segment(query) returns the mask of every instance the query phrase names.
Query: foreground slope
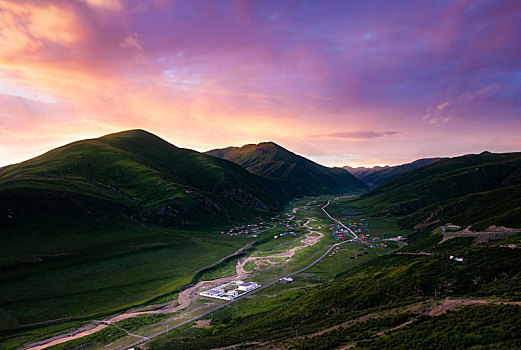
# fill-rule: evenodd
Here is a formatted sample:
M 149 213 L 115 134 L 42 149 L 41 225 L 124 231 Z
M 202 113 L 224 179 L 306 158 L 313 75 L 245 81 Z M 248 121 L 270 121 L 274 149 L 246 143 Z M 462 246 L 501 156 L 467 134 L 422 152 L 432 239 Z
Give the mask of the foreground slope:
M 409 171 L 438 161 L 443 158 L 426 158 L 422 159 L 419 159 L 410 163 L 394 166 L 383 166 L 385 167 L 376 166 L 371 168 L 361 167 L 354 168 L 347 166 L 342 167 L 347 170 L 357 178 L 372 187 L 377 186 Z
M 432 223 L 452 221 L 460 225 L 473 225 L 477 229 L 482 229 L 490 225 L 517 227 L 521 227 L 521 153 L 492 154 L 488 151 L 477 155 L 469 155 L 441 160 L 435 163 L 415 169 L 384 184 L 357 200 L 354 204 L 374 214 L 393 216 L 402 216 L 411 226 L 415 224 L 428 225 Z
M 264 142 L 257 144 L 250 144 L 240 147 L 230 147 L 208 151 L 207 154 L 232 161 L 242 166 L 252 173 L 265 177 L 278 180 L 294 193 L 300 195 L 335 194 L 366 189 L 366 185 L 343 169 L 339 168 L 328 168 L 313 162 L 303 157 L 293 153 L 272 142 Z

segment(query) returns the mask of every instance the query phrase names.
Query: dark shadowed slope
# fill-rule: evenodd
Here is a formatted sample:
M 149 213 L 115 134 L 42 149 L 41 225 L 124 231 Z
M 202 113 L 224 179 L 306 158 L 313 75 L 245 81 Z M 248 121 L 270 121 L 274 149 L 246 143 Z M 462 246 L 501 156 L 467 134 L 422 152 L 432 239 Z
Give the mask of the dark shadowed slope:
M 323 194 L 333 194 L 366 189 L 366 185 L 343 169 L 339 168 L 328 168 L 313 162 L 301 156 L 295 154 L 272 142 L 264 142 L 257 144 L 250 144 L 240 147 L 231 147 L 207 151 L 208 154 L 235 162 L 254 174 L 273 179 L 284 181 L 291 192 L 300 195 Z
M 396 166 L 383 166 L 385 167 L 376 166 L 371 168 L 361 167 L 354 168 L 348 166 L 342 167 L 348 171 L 354 176 L 372 187 L 377 186 L 409 171 L 438 161 L 443 158 L 424 158 L 426 159 L 421 159 L 408 163 Z
M 20 232 L 20 226 L 30 226 L 32 230 L 42 231 L 55 230 L 56 221 L 63 225 L 75 222 L 108 223 L 122 218 L 176 226 L 201 225 L 233 221 L 254 215 L 260 211 L 280 208 L 287 198 L 269 180 L 253 175 L 234 163 L 189 150 L 176 147 L 154 135 L 142 130 L 131 130 L 94 139 L 76 142 L 56 149 L 36 158 L 9 167 L 0 173 L 0 224 L 3 230 Z

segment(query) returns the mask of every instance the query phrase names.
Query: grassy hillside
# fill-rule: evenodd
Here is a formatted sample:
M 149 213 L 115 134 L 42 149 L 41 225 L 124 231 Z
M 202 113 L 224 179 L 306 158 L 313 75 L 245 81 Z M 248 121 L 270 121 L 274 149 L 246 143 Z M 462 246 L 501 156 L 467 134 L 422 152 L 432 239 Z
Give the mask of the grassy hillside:
M 372 187 L 380 185 L 390 180 L 411 170 L 439 161 L 442 158 L 426 158 L 424 159 L 420 159 L 413 162 L 395 166 L 386 166 L 382 167 L 376 166 L 371 168 L 361 167 L 357 167 L 355 168 L 347 166 L 343 167 L 345 169 L 357 178 Z
M 195 271 L 211 264 L 245 244 L 245 239 L 233 239 L 215 234 L 220 225 L 243 221 L 280 208 L 288 199 L 270 180 L 252 174 L 234 163 L 175 146 L 143 130 L 132 130 L 95 139 L 80 141 L 56 149 L 36 158 L 4 168 L 0 173 L 0 329 L 50 319 L 73 316 L 87 316 L 117 310 L 175 290 L 190 282 Z
M 272 142 L 266 142 L 257 144 L 250 144 L 240 147 L 230 147 L 222 149 L 210 150 L 207 154 L 232 161 L 242 166 L 254 174 L 281 181 L 291 192 L 300 195 L 335 194 L 366 189 L 366 185 L 357 179 L 348 172 L 340 168 L 327 168 L 295 154 Z
M 514 348 L 521 343 L 521 336 L 516 332 L 521 299 L 521 256 L 518 249 L 521 237 L 519 233 L 499 241 L 475 246 L 473 238 L 455 238 L 439 244 L 442 235 L 431 228 L 446 220 L 479 228 L 493 224 L 520 227 L 520 212 L 521 153 L 499 154 L 484 153 L 443 160 L 408 172 L 355 199 L 344 199 L 332 205 L 331 212 L 348 216 L 355 215 L 394 216 L 404 227 L 416 226 L 417 231 L 407 236 L 409 244 L 398 253 L 375 258 L 337 274 L 333 280 L 315 288 L 309 288 L 290 300 L 276 301 L 271 310 L 243 316 L 230 312 L 215 316 L 210 330 L 197 333 L 187 331 L 152 342 L 152 349 L 204 349 L 241 344 L 255 348 L 312 349 L 328 349 L 352 347 L 374 349 L 397 348 L 424 348 L 435 349 L 461 347 L 490 348 Z M 296 275 L 296 283 L 306 281 L 307 277 Z M 461 262 L 449 259 L 451 255 L 465 259 Z
M 451 221 L 463 226 L 474 225 L 477 230 L 492 225 L 503 225 L 511 227 L 521 227 L 521 157 L 521 153 L 496 154 L 485 152 L 478 155 L 468 155 L 444 160 L 413 170 L 382 185 L 351 203 L 360 209 L 376 215 L 403 216 L 403 222 L 409 226 L 420 224 L 425 225 Z
M 133 130 L 90 140 L 76 142 L 51 151 L 39 157 L 10 167 L 0 173 L 0 227 L 10 235 L 24 231 L 39 232 L 56 229 L 57 221 L 61 226 L 74 225 L 78 222 L 105 223 L 121 218 L 136 219 L 144 222 L 166 224 L 177 227 L 223 223 L 250 217 L 264 211 L 280 208 L 288 198 L 269 181 L 251 174 L 235 164 L 190 150 L 178 148 L 151 134 L 141 130 Z

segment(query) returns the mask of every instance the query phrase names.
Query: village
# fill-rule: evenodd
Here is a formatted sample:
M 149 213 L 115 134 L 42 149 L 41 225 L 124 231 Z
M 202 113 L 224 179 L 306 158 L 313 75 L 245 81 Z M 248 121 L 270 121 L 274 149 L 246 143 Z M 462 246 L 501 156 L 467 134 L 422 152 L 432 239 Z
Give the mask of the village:
M 257 224 L 250 224 L 241 226 L 237 226 L 232 228 L 227 231 L 223 231 L 220 233 L 225 234 L 226 234 L 230 236 L 247 235 L 251 234 L 253 237 L 257 237 L 257 235 L 260 231 L 271 228 L 266 222 L 262 221 Z
M 368 243 L 370 248 L 388 248 L 388 245 L 384 243 L 375 243 L 383 240 L 377 236 L 372 236 L 369 233 L 369 223 L 366 219 L 362 218 L 357 220 L 346 218 L 340 220 L 342 221 L 346 221 L 345 225 L 350 229 L 356 234 L 357 234 L 357 238 L 352 238 L 347 229 L 338 224 L 330 224 L 329 229 L 333 231 L 332 238 L 337 241 L 343 241 L 348 239 L 353 242 Z
M 297 208 L 293 209 L 293 214 L 291 213 L 286 214 L 287 218 L 283 220 L 279 214 L 264 221 L 259 221 L 261 222 L 245 225 L 232 227 L 227 231 L 221 231 L 221 234 L 225 234 L 231 237 L 235 236 L 239 236 L 250 235 L 254 238 L 258 237 L 258 233 L 274 228 L 278 225 L 279 227 L 276 235 L 273 236 L 274 240 L 280 237 L 289 236 L 296 236 L 295 227 L 300 225 L 298 222 L 294 221 L 295 217 L 294 213 Z

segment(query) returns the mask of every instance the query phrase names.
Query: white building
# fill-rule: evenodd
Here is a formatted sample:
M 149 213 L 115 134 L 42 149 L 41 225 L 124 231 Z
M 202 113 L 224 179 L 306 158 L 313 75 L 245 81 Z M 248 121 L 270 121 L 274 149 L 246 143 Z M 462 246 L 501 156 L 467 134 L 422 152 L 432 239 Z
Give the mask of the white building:
M 232 298 L 232 299 L 238 296 L 239 294 L 240 293 L 236 290 L 231 290 L 227 292 L 226 295 Z
M 246 291 L 246 292 L 252 290 L 253 290 L 259 287 L 259 285 L 255 282 L 244 282 L 240 284 L 239 285 L 237 289 L 237 290 Z
M 225 294 L 224 290 L 222 289 L 217 288 L 215 289 L 209 290 L 201 292 L 200 295 L 217 298 Z

